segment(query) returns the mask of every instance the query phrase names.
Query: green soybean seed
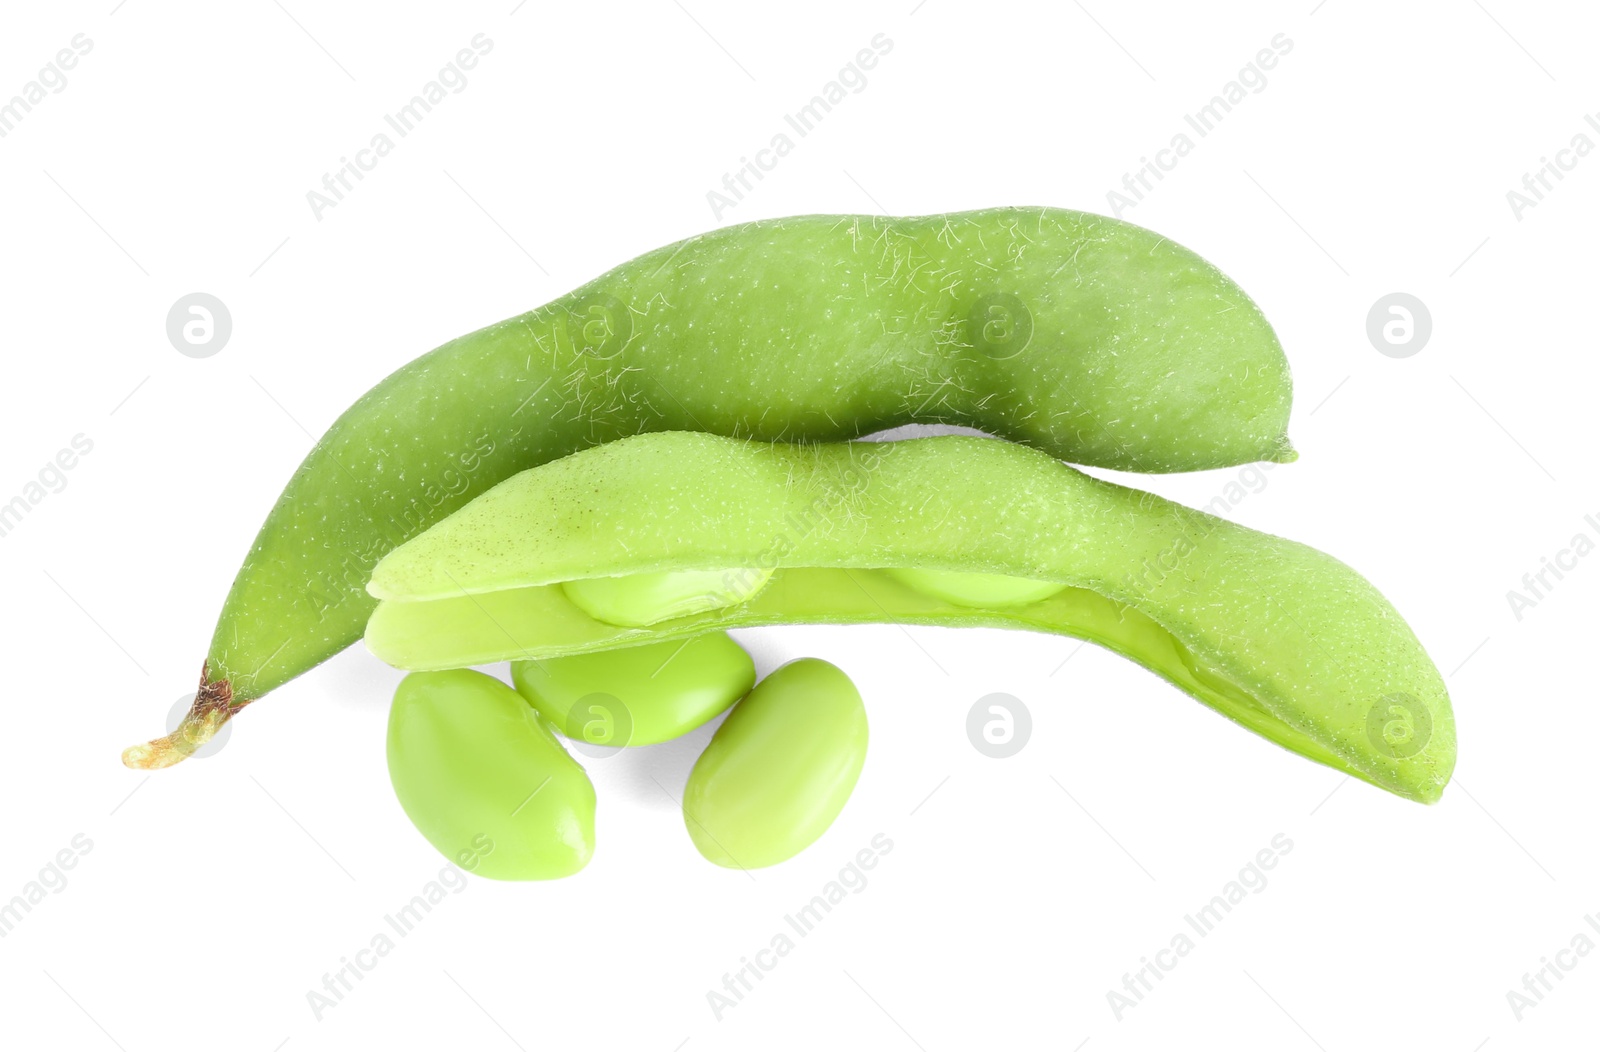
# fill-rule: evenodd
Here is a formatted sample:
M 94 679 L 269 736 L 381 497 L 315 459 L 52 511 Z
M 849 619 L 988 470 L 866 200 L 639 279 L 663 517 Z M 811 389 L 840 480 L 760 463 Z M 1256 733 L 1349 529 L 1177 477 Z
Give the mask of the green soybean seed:
M 131 767 L 160 767 L 180 760 L 244 705 L 331 657 L 359 638 L 375 604 L 362 588 L 380 557 L 518 471 L 624 435 L 677 429 L 787 441 L 839 441 L 907 422 L 967 425 L 1044 450 L 1061 460 L 1136 471 L 1197 470 L 1293 456 L 1285 436 L 1291 398 L 1289 371 L 1277 338 L 1254 302 L 1219 270 L 1165 237 L 1114 219 L 1051 208 L 997 208 L 924 217 L 808 216 L 728 226 L 646 254 L 535 310 L 452 341 L 383 380 L 338 419 L 301 464 L 262 526 L 230 591 L 213 635 L 193 713 L 179 731 L 123 754 Z
M 1025 605 L 1040 601 L 1063 590 L 1067 585 L 1051 581 L 1042 581 L 1005 575 L 897 568 L 886 571 L 894 579 L 914 589 L 956 605 L 981 608 L 1001 608 Z
M 567 582 L 564 587 L 568 598 L 576 605 L 597 619 L 613 624 L 640 627 L 664 620 L 715 610 L 745 602 L 765 587 L 772 571 L 743 568 L 723 571 L 673 571 L 612 577 L 588 578 Z
M 685 823 L 698 851 L 708 860 L 729 868 L 750 869 L 773 865 L 793 857 L 821 836 L 842 811 L 862 771 L 868 744 L 867 720 L 859 692 L 841 669 L 818 659 L 798 659 L 775 670 L 734 708 L 693 768 L 682 800 Z
M 649 745 L 679 737 L 725 711 L 752 688 L 757 676 L 750 656 L 725 632 L 712 632 L 685 640 L 674 640 L 597 653 L 512 662 L 512 678 L 519 693 L 568 738 L 598 745 Z
M 732 628 L 789 623 L 841 624 L 882 622 L 1013 627 L 1078 636 L 1127 655 L 1247 728 L 1314 760 L 1419 801 L 1437 800 L 1456 761 L 1454 722 L 1443 680 L 1401 615 L 1359 574 L 1325 553 L 1088 476 L 1024 446 L 966 436 L 805 446 L 744 441 L 694 433 L 659 433 L 615 442 L 524 472 L 383 559 L 368 588 L 382 601 L 367 628 L 368 645 L 381 659 L 406 668 L 457 667 L 505 659 L 586 653 Z M 743 604 L 634 629 L 600 622 L 570 602 L 561 584 L 584 577 L 751 566 L 775 568 L 767 587 Z M 906 569 L 1001 575 L 1062 584 L 1058 593 L 1025 605 L 973 607 L 906 585 L 889 571 Z
M 399 684 L 390 714 L 387 742 L 388 767 L 395 792 L 404 811 L 424 837 L 447 858 L 480 875 L 503 880 L 537 880 L 564 877 L 582 870 L 593 854 L 596 795 L 588 777 L 517 693 L 493 677 L 467 669 L 410 674 Z

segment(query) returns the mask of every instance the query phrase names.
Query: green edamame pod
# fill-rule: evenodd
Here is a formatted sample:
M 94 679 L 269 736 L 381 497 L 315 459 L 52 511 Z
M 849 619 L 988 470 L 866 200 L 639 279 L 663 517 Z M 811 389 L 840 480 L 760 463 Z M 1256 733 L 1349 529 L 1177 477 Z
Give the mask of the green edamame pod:
M 130 767 L 161 767 L 182 759 L 244 705 L 327 659 L 358 639 L 374 605 L 362 588 L 379 558 L 511 474 L 587 447 L 641 432 L 686 429 L 772 440 L 836 441 L 907 422 L 969 425 L 1036 447 L 1064 460 L 1129 470 L 1169 472 L 1293 458 L 1285 436 L 1291 380 L 1279 343 L 1256 305 L 1218 269 L 1164 237 L 1113 219 L 1051 208 L 997 208 L 925 217 L 810 216 L 730 226 L 648 253 L 535 310 L 448 343 L 389 376 L 339 418 L 308 455 L 271 510 L 235 580 L 215 630 L 193 711 L 177 733 L 125 752 Z
M 581 870 L 591 858 L 594 844 L 595 793 L 591 781 L 518 694 L 495 678 L 468 669 L 408 674 L 397 689 L 388 725 L 387 756 L 392 783 L 403 810 L 426 839 L 447 857 L 478 875 L 505 880 L 539 880 L 568 876 Z
M 756 679 L 754 664 L 748 654 L 725 632 L 714 632 L 684 640 L 672 640 L 605 652 L 512 662 L 512 677 L 518 692 L 568 738 L 600 745 L 649 745 L 676 738 L 724 712 L 750 690 Z
M 868 743 L 867 719 L 858 690 L 841 669 L 818 659 L 797 659 L 774 671 L 734 708 L 692 770 L 682 803 L 686 827 L 703 857 L 723 867 L 749 869 L 773 865 L 793 857 L 821 836 L 842 811 L 862 771 Z
M 1369 582 L 1328 554 L 1085 475 L 1025 446 L 965 437 L 806 446 L 751 442 L 693 433 L 663 433 L 626 439 L 523 472 L 380 561 L 369 588 L 382 601 L 368 626 L 367 644 L 380 658 L 402 667 L 424 668 L 599 651 L 734 627 L 789 623 L 896 622 L 1024 628 L 1084 637 L 1132 658 L 1229 717 L 1296 752 L 1415 800 L 1436 800 L 1456 759 L 1453 716 L 1442 678 L 1405 622 Z M 560 583 L 591 576 L 721 567 L 772 567 L 767 587 L 741 606 L 630 628 L 599 622 L 569 602 Z M 974 607 L 905 584 L 887 571 L 908 569 L 998 575 L 1062 584 L 1054 594 L 1022 606 Z

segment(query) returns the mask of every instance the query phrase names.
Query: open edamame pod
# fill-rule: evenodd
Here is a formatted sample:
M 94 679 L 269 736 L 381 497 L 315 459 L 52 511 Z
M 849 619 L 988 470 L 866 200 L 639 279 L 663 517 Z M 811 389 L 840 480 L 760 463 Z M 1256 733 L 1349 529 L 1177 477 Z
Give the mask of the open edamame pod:
M 1288 367 L 1273 331 L 1254 303 L 1215 267 L 1165 237 L 1114 219 L 1051 208 L 999 208 L 924 217 L 814 216 L 763 221 L 723 228 L 648 253 L 535 310 L 450 342 L 392 374 L 348 409 L 308 454 L 263 524 L 223 606 L 191 714 L 172 735 L 126 750 L 123 762 L 140 769 L 167 766 L 187 756 L 239 709 L 358 640 L 374 605 L 363 589 L 378 558 L 517 471 L 640 431 L 693 430 L 770 440 L 836 441 L 911 422 L 967 425 L 1031 445 L 1067 461 L 1138 471 L 1169 472 L 1293 458 L 1285 434 L 1291 395 Z
M 424 669 L 597 651 L 725 628 L 774 624 L 891 622 L 1024 628 L 1078 636 L 1126 655 L 1246 727 L 1296 752 L 1414 800 L 1436 801 L 1454 768 L 1456 731 L 1443 680 L 1407 624 L 1369 582 L 1330 555 L 1075 471 L 1027 447 L 980 438 L 940 437 L 887 443 L 769 444 L 690 433 L 662 433 L 622 440 L 521 473 L 380 561 L 368 588 L 381 601 L 365 635 L 374 654 L 399 667 Z M 572 602 L 562 584 L 583 578 L 731 568 L 770 569 L 771 580 L 748 601 L 635 628 L 598 621 Z M 1000 606 L 973 606 L 982 591 L 946 578 L 914 587 L 891 569 L 1022 578 L 1064 586 L 1038 599 L 1000 588 Z

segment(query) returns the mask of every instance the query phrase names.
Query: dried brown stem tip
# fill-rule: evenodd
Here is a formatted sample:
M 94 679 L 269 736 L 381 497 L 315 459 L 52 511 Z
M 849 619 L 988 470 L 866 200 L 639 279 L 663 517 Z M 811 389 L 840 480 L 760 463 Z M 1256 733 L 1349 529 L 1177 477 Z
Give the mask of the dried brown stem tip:
M 235 702 L 230 682 L 226 679 L 209 682 L 209 664 L 203 667 L 198 690 L 190 709 L 177 728 L 167 735 L 123 750 L 122 761 L 130 769 L 153 770 L 171 766 L 185 759 L 207 743 L 232 716 L 249 703 L 249 699 Z

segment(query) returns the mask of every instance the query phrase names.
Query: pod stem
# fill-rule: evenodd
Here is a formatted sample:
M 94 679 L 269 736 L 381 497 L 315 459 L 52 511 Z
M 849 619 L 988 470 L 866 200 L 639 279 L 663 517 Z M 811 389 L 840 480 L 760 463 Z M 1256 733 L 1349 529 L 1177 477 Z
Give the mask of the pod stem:
M 209 741 L 232 716 L 248 704 L 251 699 L 235 700 L 230 682 L 227 678 L 210 681 L 208 663 L 203 667 L 198 690 L 190 709 L 177 728 L 170 733 L 141 745 L 130 746 L 122 754 L 122 761 L 129 769 L 154 770 L 171 766 L 190 756 Z

